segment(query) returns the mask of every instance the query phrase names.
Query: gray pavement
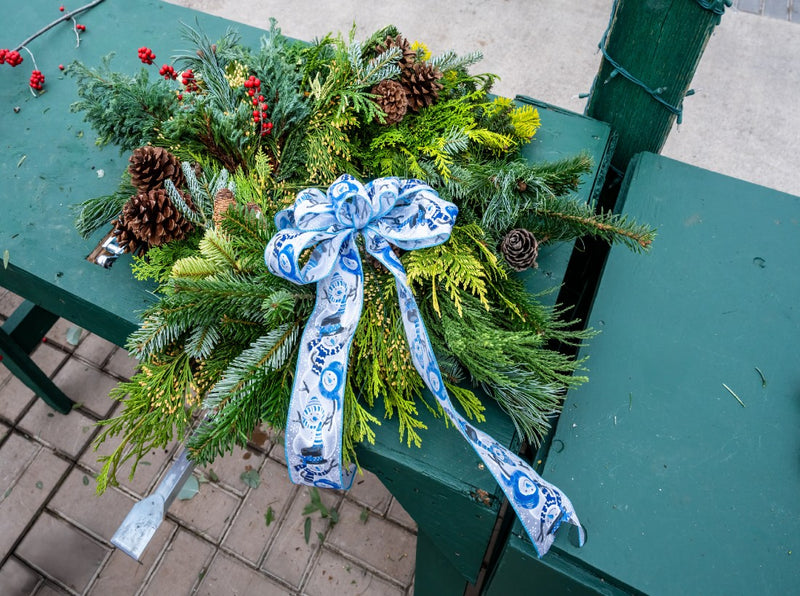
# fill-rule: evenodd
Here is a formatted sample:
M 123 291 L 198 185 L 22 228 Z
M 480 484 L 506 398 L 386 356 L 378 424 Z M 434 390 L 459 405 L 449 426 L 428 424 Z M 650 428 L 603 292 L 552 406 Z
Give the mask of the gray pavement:
M 98 454 L 90 449 L 96 421 L 120 407 L 106 398 L 109 388 L 132 372 L 134 361 L 122 350 L 86 332 L 76 347 L 65 340 L 70 323 L 61 319 L 35 353 L 35 359 L 67 393 L 83 404 L 68 416 L 57 415 L 41 403 L 0 364 L 0 568 L 0 594 L 212 594 L 413 594 L 416 530 L 412 520 L 373 475 L 364 475 L 349 494 L 325 493 L 326 503 L 340 513 L 340 522 L 334 526 L 314 515 L 310 542 L 303 540 L 304 506 L 310 500 L 306 489 L 290 485 L 283 467 L 281 444 L 266 433 L 252 444 L 197 474 L 204 482 L 194 499 L 175 503 L 140 565 L 113 549 L 108 540 L 133 503 L 153 489 L 178 447 L 152 453 L 133 481 L 124 480 L 99 499 L 93 496 Z M 596 46 L 608 21 L 612 0 L 526 0 L 380 3 L 350 0 L 324 3 L 308 1 L 173 0 L 182 5 L 264 28 L 273 15 L 288 36 L 309 39 L 333 31 L 347 31 L 355 21 L 364 35 L 385 24 L 394 23 L 410 38 L 426 42 L 433 52 L 483 50 L 483 69 L 503 77 L 495 91 L 507 95 L 522 93 L 581 113 L 586 102 L 576 96 L 589 90 L 600 60 Z M 710 42 L 693 84 L 698 93 L 685 101 L 683 125 L 669 138 L 663 154 L 692 164 L 800 195 L 800 112 L 796 108 L 800 85 L 800 30 L 793 0 L 736 0 L 739 10 L 729 9 Z M 0 289 L 0 323 L 11 313 L 19 298 Z M 241 482 L 241 473 L 255 469 L 261 481 L 256 489 Z M 265 515 L 271 507 L 276 519 L 267 525 Z

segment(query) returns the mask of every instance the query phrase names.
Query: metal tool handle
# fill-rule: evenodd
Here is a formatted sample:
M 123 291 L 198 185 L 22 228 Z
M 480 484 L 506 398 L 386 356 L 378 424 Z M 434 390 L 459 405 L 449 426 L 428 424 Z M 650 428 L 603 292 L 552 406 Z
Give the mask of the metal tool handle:
M 184 484 L 192 473 L 195 466 L 188 458 L 188 449 L 184 448 L 179 456 L 169 469 L 166 474 L 154 492 L 162 498 L 164 502 L 164 508 L 165 514 L 177 496 Z

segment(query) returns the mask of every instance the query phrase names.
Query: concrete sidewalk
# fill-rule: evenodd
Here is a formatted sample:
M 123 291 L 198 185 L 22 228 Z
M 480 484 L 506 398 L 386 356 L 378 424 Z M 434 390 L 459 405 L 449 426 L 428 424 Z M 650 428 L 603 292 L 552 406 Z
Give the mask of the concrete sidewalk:
M 33 594 L 216 594 L 339 594 L 400 595 L 413 593 L 416 533 L 414 523 L 375 477 L 367 473 L 348 494 L 327 492 L 323 496 L 327 505 L 336 508 L 341 519 L 333 526 L 314 513 L 309 543 L 302 536 L 309 491 L 289 484 L 282 459 L 283 447 L 265 434 L 249 447 L 217 462 L 197 476 L 206 481 L 193 499 L 175 503 L 140 565 L 112 548 L 108 540 L 135 501 L 148 493 L 161 477 L 177 448 L 152 453 L 133 479 L 95 499 L 93 478 L 99 468 L 90 444 L 97 431 L 93 423 L 114 413 L 119 406 L 106 397 L 113 385 L 131 374 L 135 363 L 124 351 L 86 332 L 76 347 L 65 340 L 71 323 L 61 320 L 35 352 L 35 360 L 81 407 L 64 417 L 50 410 L 0 365 L 0 509 L 0 595 Z M 426 42 L 434 53 L 450 49 L 465 52 L 480 48 L 485 54 L 481 69 L 502 75 L 496 91 L 507 96 L 522 93 L 581 113 L 585 102 L 576 96 L 589 90 L 600 60 L 595 48 L 607 24 L 612 0 L 586 0 L 574 4 L 555 0 L 466 0 L 440 4 L 416 1 L 388 4 L 356 2 L 197 0 L 174 0 L 178 4 L 264 28 L 273 15 L 288 36 L 309 40 L 333 30 L 347 32 L 355 21 L 363 35 L 392 22 L 411 38 Z M 795 21 L 793 0 L 738 0 L 739 10 L 728 10 L 710 43 L 693 84 L 698 93 L 685 101 L 684 124 L 670 138 L 663 153 L 679 160 L 800 195 L 799 111 L 795 108 L 800 91 L 800 28 Z M 0 288 L 0 322 L 9 316 L 20 299 Z M 247 470 L 257 470 L 261 485 L 252 489 L 239 478 Z M 271 508 L 275 519 L 268 524 L 265 516 Z

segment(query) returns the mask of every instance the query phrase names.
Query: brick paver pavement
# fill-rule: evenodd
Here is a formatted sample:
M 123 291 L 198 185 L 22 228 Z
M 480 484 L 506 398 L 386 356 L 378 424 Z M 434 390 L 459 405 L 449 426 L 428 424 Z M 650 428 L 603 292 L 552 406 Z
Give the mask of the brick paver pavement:
M 284 467 L 282 443 L 261 432 L 253 444 L 194 472 L 201 481 L 199 493 L 193 499 L 174 503 L 139 564 L 113 547 L 109 540 L 133 504 L 152 490 L 176 455 L 177 446 L 155 451 L 141 463 L 133 481 L 121 475 L 120 484 L 99 497 L 94 493 L 94 477 L 100 469 L 96 458 L 113 448 L 113 440 L 95 453 L 91 444 L 98 431 L 96 421 L 113 413 L 121 406 L 107 397 L 112 386 L 132 373 L 135 362 L 125 351 L 96 336 L 84 332 L 76 347 L 65 340 L 72 323 L 59 319 L 32 357 L 79 406 L 66 416 L 54 412 L 0 365 L 0 596 L 86 594 L 100 596 L 197 594 L 208 595 L 360 594 L 401 596 L 412 594 L 417 526 L 374 475 L 365 472 L 348 493 L 323 492 L 323 502 L 340 514 L 336 525 L 314 513 L 310 542 L 305 543 L 303 509 L 310 499 L 308 489 L 290 484 Z M 0 323 L 8 317 L 21 300 L 0 287 Z M 257 470 L 261 482 L 257 488 L 248 487 L 239 477 L 247 470 Z M 270 508 L 275 519 L 267 526 L 265 515 Z

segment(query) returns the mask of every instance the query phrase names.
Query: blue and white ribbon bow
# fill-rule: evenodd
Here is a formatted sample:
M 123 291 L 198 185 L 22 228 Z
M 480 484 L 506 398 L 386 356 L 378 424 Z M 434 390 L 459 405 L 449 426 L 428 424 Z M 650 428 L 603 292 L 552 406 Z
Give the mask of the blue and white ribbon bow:
M 316 304 L 302 335 L 285 437 L 286 457 L 292 482 L 332 488 L 350 488 L 355 466 L 343 470 L 341 455 L 343 403 L 349 351 L 363 305 L 363 271 L 355 237 L 362 233 L 366 251 L 384 265 L 395 277 L 401 313 L 413 363 L 429 390 L 499 483 L 540 554 L 545 554 L 554 540 L 556 530 L 564 521 L 576 525 L 583 544 L 584 534 L 570 501 L 559 489 L 543 480 L 528 464 L 486 434 L 469 424 L 453 407 L 445 387 L 414 297 L 407 283 L 405 271 L 391 246 L 411 250 L 439 245 L 449 238 L 458 210 L 455 205 L 441 199 L 433 189 L 420 181 L 380 178 L 363 185 L 348 174 L 340 176 L 325 193 L 313 188 L 300 191 L 293 206 L 276 214 L 278 231 L 266 247 L 265 260 L 272 273 L 298 284 L 317 283 Z M 299 257 L 306 248 L 313 248 L 306 264 L 300 267 Z

